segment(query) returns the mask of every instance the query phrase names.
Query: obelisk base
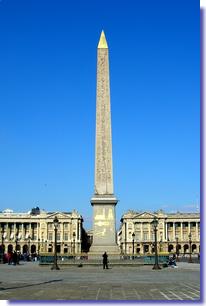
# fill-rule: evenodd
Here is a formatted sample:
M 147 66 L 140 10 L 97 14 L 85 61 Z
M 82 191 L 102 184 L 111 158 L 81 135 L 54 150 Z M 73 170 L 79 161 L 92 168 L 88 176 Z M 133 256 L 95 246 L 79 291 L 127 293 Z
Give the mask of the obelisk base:
M 119 258 L 120 250 L 117 244 L 115 219 L 115 207 L 118 201 L 113 195 L 96 195 L 91 199 L 91 203 L 93 207 L 93 242 L 90 248 L 89 253 L 89 258 L 99 257 L 101 255 L 105 252 L 110 256 Z

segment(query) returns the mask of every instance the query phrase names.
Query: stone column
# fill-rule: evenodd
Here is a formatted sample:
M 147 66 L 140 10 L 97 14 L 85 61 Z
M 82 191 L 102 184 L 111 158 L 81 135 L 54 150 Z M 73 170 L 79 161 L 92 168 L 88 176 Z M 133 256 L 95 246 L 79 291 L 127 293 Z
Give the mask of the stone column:
M 143 223 L 141 222 L 140 230 L 141 232 L 140 237 L 140 241 L 143 241 Z
M 79 236 L 79 232 L 78 219 L 76 219 L 76 249 L 78 253 Z
M 37 238 L 38 244 L 40 240 L 38 239 L 41 239 L 40 234 L 40 224 L 41 223 L 37 222 Z
M 166 225 L 168 225 L 166 221 L 165 223 L 165 239 L 167 243 L 168 239 L 168 226 Z
M 10 240 L 10 233 L 9 228 L 9 224 L 7 221 L 6 226 L 6 235 L 7 233 L 6 238 L 9 242 Z
M 181 225 L 180 234 L 180 239 L 182 243 L 183 240 L 183 222 L 181 222 L 180 225 Z
M 196 241 L 198 241 L 198 222 L 196 222 Z
M 151 223 L 148 224 L 148 229 L 149 233 L 148 238 L 149 242 L 151 242 Z
M 81 239 L 82 241 L 81 232 L 81 220 L 78 220 L 78 245 L 79 243 L 78 249 L 80 254 L 82 250 L 81 249 Z
M 82 234 L 81 236 L 82 233 L 81 228 L 81 220 L 79 220 L 79 238 L 81 242 L 82 238 Z
M 17 232 L 16 229 L 16 222 L 14 222 L 14 226 L 13 230 L 14 236 L 14 240 L 16 237 Z
M 31 226 L 31 221 L 29 224 L 29 236 L 32 237 Z
M 173 222 L 173 239 L 171 240 L 175 241 L 175 222 Z
M 80 254 L 82 250 L 81 249 L 81 245 L 82 237 L 81 233 L 82 235 L 81 230 L 81 220 L 78 221 L 79 233 L 79 252 Z
M 24 223 L 22 223 L 22 241 L 24 241 L 25 237 L 24 227 Z
M 126 221 L 124 223 L 124 252 L 126 255 L 127 251 L 127 246 L 126 248 L 127 244 L 127 234 Z
M 63 222 L 60 222 L 59 225 L 58 231 L 60 234 L 60 241 L 62 242 L 64 240 L 63 233 L 64 231 L 63 226 Z
M 189 236 L 191 229 L 191 225 L 189 221 L 188 223 L 188 234 Z
M 163 223 L 163 227 L 162 238 L 162 242 L 166 241 L 165 240 L 165 224 L 164 219 L 162 219 Z M 163 246 L 163 243 L 162 244 Z

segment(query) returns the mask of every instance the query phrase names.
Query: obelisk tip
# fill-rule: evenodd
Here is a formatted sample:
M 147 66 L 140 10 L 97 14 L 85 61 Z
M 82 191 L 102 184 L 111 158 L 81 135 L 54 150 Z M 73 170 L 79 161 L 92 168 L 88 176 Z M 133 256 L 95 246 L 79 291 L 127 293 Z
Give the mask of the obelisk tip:
M 108 48 L 108 47 L 105 35 L 103 30 L 102 30 L 100 38 L 98 45 L 98 49 L 103 48 Z

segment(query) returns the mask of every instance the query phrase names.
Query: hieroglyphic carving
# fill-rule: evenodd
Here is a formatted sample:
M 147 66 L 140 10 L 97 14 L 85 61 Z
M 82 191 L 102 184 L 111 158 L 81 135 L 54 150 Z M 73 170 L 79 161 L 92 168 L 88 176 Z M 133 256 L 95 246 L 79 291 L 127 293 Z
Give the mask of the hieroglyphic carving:
M 94 220 L 94 238 L 98 236 L 98 237 L 102 236 L 101 237 L 105 236 L 105 237 L 109 235 L 114 234 L 115 229 L 114 222 L 114 208 L 112 207 L 97 206 L 99 207 L 95 207 Z
M 96 109 L 96 144 L 95 167 L 95 194 L 113 194 L 113 185 L 112 162 L 112 150 L 111 127 L 111 122 L 110 99 L 109 70 L 108 48 L 98 49 L 97 76 L 97 86 Z

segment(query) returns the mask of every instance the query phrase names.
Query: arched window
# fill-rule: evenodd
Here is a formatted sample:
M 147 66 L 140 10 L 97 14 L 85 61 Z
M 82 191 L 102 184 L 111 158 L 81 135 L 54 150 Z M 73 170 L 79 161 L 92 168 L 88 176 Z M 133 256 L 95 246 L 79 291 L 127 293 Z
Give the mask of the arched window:
M 8 246 L 8 253 L 13 252 L 13 246 L 14 245 L 10 244 Z

